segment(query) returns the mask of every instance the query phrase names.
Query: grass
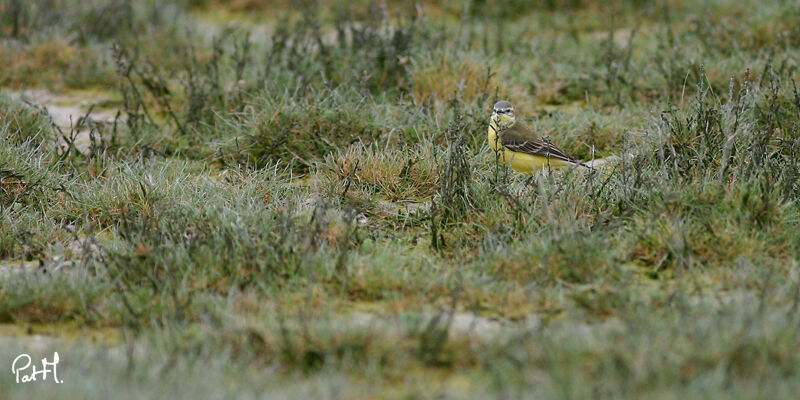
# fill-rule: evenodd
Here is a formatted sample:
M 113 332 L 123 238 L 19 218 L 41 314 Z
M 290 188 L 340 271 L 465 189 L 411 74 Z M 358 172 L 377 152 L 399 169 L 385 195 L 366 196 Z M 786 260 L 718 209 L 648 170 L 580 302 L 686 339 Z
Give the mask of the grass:
M 0 57 L 12 61 L 0 71 L 0 315 L 3 361 L 32 350 L 61 353 L 59 391 L 45 384 L 16 385 L 9 376 L 0 379 L 0 391 L 11 397 L 126 398 L 157 397 L 490 398 L 659 397 L 793 398 L 798 389 L 798 250 L 800 246 L 800 96 L 797 89 L 798 6 L 785 2 L 622 2 L 609 9 L 591 1 L 512 3 L 423 2 L 413 10 L 393 2 L 279 4 L 269 8 L 256 1 L 185 1 L 166 6 L 152 1 L 0 1 Z M 496 161 L 484 140 L 491 105 L 499 98 L 511 100 L 530 126 L 581 160 L 632 153 L 600 172 L 562 171 L 522 177 Z M 56 126 L 45 112 L 12 95 L 19 88 L 65 92 L 82 89 L 110 91 L 121 116 L 110 123 L 84 120 L 73 128 Z M 89 146 L 74 145 L 79 135 L 89 135 Z M 114 340 L 83 340 L 94 335 Z

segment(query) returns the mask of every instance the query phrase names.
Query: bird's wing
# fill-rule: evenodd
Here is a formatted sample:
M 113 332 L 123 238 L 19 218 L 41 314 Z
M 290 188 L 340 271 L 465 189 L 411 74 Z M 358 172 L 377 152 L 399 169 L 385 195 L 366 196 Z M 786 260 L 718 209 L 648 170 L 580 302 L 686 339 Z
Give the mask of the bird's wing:
M 580 163 L 548 141 L 537 137 L 537 135 L 518 121 L 515 125 L 502 132 L 501 139 L 502 145 L 510 150 L 537 156 L 547 157 L 573 163 Z

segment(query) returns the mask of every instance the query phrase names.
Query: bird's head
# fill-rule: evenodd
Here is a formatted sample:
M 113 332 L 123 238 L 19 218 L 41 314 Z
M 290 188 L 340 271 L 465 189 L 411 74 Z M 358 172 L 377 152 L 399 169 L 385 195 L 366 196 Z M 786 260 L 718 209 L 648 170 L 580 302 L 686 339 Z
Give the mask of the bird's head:
M 492 113 L 491 118 L 491 122 L 500 128 L 505 129 L 510 127 L 514 125 L 515 121 L 515 111 L 513 106 L 508 101 L 502 100 L 494 104 Z

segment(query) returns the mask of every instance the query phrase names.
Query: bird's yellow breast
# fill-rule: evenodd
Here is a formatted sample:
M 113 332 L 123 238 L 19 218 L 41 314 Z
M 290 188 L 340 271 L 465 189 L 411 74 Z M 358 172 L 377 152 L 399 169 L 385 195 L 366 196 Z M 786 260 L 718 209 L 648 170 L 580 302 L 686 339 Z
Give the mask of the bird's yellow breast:
M 505 121 L 506 117 L 495 115 L 491 119 L 487 137 L 490 146 L 494 151 L 499 160 L 516 171 L 526 173 L 532 173 L 549 167 L 554 168 L 559 168 L 572 165 L 569 163 L 561 160 L 540 156 L 536 156 L 520 152 L 509 150 L 502 145 L 498 132 L 502 135 L 499 126 L 509 126 L 513 124 L 513 120 L 509 122 Z

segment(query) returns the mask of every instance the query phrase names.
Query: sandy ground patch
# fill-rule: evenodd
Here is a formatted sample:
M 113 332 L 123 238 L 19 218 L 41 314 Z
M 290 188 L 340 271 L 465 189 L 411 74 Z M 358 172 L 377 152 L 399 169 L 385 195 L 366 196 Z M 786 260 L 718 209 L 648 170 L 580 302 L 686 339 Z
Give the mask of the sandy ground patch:
M 87 150 L 91 144 L 89 127 L 94 123 L 113 123 L 117 115 L 117 109 L 106 107 L 106 105 L 115 103 L 113 99 L 108 95 L 100 93 L 82 92 L 58 94 L 45 90 L 39 89 L 35 90 L 24 90 L 11 93 L 11 99 L 20 100 L 50 115 L 54 124 L 60 128 L 67 136 L 78 124 L 79 120 L 85 116 L 89 117 L 91 123 L 84 123 L 76 134 L 74 143 L 76 148 L 81 151 Z M 91 114 L 87 114 L 91 109 Z

